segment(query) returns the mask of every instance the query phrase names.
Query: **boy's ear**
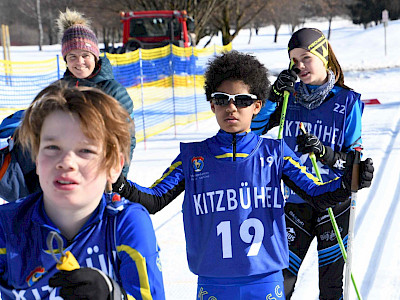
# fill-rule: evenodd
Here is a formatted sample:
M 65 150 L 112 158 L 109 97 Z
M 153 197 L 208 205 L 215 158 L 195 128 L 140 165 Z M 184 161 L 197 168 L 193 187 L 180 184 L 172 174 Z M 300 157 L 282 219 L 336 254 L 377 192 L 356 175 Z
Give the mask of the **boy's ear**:
M 111 169 L 109 172 L 108 178 L 107 178 L 111 183 L 115 183 L 116 182 L 118 178 L 121 173 L 122 169 L 124 165 L 124 157 L 122 153 L 120 153 L 120 161 L 118 165 L 112 168 Z
M 215 113 L 215 104 L 213 104 L 210 100 L 210 106 L 213 113 Z
M 260 111 L 263 105 L 263 104 L 261 100 L 258 100 L 254 102 L 254 106 L 253 115 L 257 115 Z

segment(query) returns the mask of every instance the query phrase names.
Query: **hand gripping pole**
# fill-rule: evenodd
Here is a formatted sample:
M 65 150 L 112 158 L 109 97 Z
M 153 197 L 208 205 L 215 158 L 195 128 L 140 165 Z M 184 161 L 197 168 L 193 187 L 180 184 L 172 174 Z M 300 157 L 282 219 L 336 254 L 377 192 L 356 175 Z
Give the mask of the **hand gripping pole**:
M 350 268 L 348 275 L 347 273 L 347 267 L 348 263 L 346 249 L 343 242 L 332 208 L 328 207 L 328 212 L 338 243 L 340 247 L 341 252 L 345 262 L 346 262 L 346 275 L 345 280 L 344 299 L 346 300 L 346 295 L 348 295 L 348 290 L 349 280 L 350 276 L 358 298 L 360 300 L 362 299 L 356 284 L 352 273 Z M 319 170 L 317 163 L 315 154 L 312 151 L 309 155 L 311 161 L 317 177 L 323 183 Z M 359 171 L 354 172 L 354 164 L 353 166 L 352 191 L 352 199 L 353 197 L 353 179 L 355 174 L 359 175 Z M 303 123 L 300 123 L 300 128 L 305 135 L 307 133 Z M 349 223 L 348 243 L 346 244 L 349 250 L 350 238 L 350 223 Z M 350 209 L 350 221 L 351 222 L 352 211 Z M 347 283 L 347 291 L 346 288 L 346 281 Z M 358 189 L 358 182 L 357 184 L 357 191 Z M 354 220 L 353 221 L 353 228 L 354 226 Z M 354 213 L 352 217 L 354 218 Z

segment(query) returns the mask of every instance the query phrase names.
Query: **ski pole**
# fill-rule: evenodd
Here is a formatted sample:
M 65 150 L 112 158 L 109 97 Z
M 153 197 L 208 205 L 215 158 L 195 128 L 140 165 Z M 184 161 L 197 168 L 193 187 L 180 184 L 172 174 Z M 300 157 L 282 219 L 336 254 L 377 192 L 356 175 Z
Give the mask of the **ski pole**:
M 359 168 L 361 157 L 361 152 L 362 148 L 358 146 L 355 150 L 355 155 L 353 163 L 352 177 L 351 184 L 351 203 L 350 208 L 349 227 L 348 231 L 347 252 L 346 268 L 345 274 L 345 278 L 344 299 L 347 300 L 349 299 L 349 293 L 350 277 L 354 285 L 354 280 L 351 272 L 352 260 L 352 246 L 354 238 L 354 233 L 355 213 L 357 198 L 357 193 L 359 185 Z
M 278 133 L 278 139 L 282 139 L 282 134 L 284 126 L 285 119 L 286 115 L 287 105 L 290 94 L 289 92 L 285 90 L 284 93 L 284 98 L 282 104 L 282 109 L 280 119 L 280 121 Z M 294 61 L 291 59 L 289 67 L 291 70 L 294 65 Z
M 334 230 L 341 252 L 345 262 L 347 263 L 347 256 L 346 249 L 345 247 L 342 239 L 340 233 L 333 211 L 331 207 L 328 207 L 328 212 L 332 226 Z M 311 161 L 317 177 L 321 182 L 323 182 L 322 177 L 320 174 L 316 159 L 315 153 L 310 151 L 309 156 Z M 351 272 L 351 277 L 358 299 L 360 300 L 362 299 L 356 284 L 352 273 Z M 304 125 L 301 121 L 299 125 L 301 130 L 305 135 L 307 133 L 305 129 Z
M 282 105 L 282 109 L 280 119 L 279 129 L 278 134 L 278 139 L 282 139 L 282 134 L 285 120 L 287 107 L 288 99 L 290 94 L 288 91 L 284 91 L 284 99 Z

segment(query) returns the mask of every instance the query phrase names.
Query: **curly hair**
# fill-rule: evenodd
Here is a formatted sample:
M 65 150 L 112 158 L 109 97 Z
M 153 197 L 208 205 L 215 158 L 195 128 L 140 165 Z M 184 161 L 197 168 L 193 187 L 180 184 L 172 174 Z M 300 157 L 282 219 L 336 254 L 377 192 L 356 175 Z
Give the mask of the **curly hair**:
M 234 51 L 224 53 L 208 63 L 205 73 L 205 85 L 204 85 L 207 101 L 211 101 L 211 94 L 216 91 L 219 86 L 226 80 L 235 81 L 243 81 L 249 88 L 249 93 L 256 95 L 258 100 L 262 100 L 263 104 L 268 97 L 271 84 L 268 78 L 268 69 L 253 55 L 243 53 L 233 50 Z

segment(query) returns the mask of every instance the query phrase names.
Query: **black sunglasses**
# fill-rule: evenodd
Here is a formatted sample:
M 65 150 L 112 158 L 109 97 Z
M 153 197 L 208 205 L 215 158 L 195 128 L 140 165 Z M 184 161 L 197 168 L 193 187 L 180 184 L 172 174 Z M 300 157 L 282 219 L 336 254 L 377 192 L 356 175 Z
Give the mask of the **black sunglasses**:
M 236 107 L 241 107 L 239 108 L 247 107 L 253 104 L 256 99 L 257 101 L 257 96 L 252 94 L 239 94 L 233 95 L 221 92 L 216 92 L 211 94 L 211 98 L 214 104 L 218 105 L 225 106 L 229 105 L 231 98 Z

